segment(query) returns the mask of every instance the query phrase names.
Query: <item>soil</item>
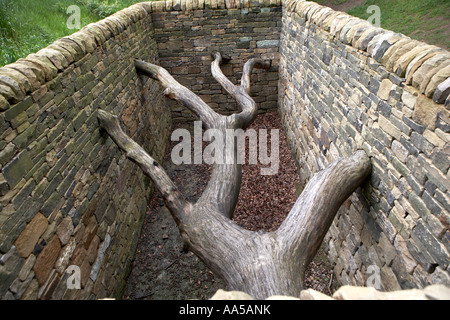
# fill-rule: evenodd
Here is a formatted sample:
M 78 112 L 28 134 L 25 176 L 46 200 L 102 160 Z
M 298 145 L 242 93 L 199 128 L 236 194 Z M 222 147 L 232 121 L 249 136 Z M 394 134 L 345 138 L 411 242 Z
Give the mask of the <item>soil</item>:
M 224 282 L 210 271 L 193 253 L 185 251 L 175 223 L 164 204 L 159 192 L 155 192 L 148 207 L 131 272 L 122 299 L 136 300 L 141 299 L 161 300 L 200 299 L 208 299 L 219 289 L 226 289 Z M 279 169 L 277 175 L 260 175 L 260 168 L 269 166 L 255 165 L 246 163 L 242 166 L 243 172 L 242 185 L 233 221 L 241 226 L 250 230 L 260 230 L 271 231 L 276 230 L 289 212 L 299 194 L 299 180 L 296 165 L 288 149 L 279 118 L 276 113 L 270 112 L 258 116 L 250 128 L 257 129 L 267 129 L 270 138 L 270 129 L 279 129 Z M 209 179 L 211 166 L 206 164 L 174 165 L 170 156 L 172 147 L 180 142 L 172 142 L 165 155 L 164 166 L 165 170 L 189 201 L 195 202 L 201 195 Z M 330 295 L 334 287 L 332 269 L 324 252 L 321 249 L 307 270 L 305 278 L 305 288 L 311 288 Z M 176 123 L 173 129 L 182 127 L 192 131 L 194 124 Z

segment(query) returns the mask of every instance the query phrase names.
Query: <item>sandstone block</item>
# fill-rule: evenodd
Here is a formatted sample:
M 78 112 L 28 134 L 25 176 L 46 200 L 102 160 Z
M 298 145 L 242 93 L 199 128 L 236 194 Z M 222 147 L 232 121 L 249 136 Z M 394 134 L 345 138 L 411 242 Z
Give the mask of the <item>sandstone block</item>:
M 340 31 L 338 36 L 340 40 L 347 44 L 350 43 L 351 43 L 351 38 L 349 39 L 348 40 L 347 35 L 351 28 L 355 26 L 355 25 L 362 24 L 360 23 L 364 21 L 363 20 L 355 18 L 356 19 L 349 20 L 349 22 L 345 24 L 343 28 Z
M 212 300 L 253 300 L 253 298 L 249 295 L 243 292 L 239 291 L 225 291 L 221 289 L 220 289 L 209 299 Z
M 4 96 L 0 94 L 0 111 L 4 111 L 8 109 L 9 109 L 10 105 L 8 101 Z
M 418 96 L 411 93 L 406 90 L 404 90 L 401 98 L 404 104 L 410 109 L 413 110 Z
M 9 107 L 9 101 L 12 103 L 17 103 L 21 101 L 17 98 L 17 97 L 12 88 L 6 85 L 7 84 L 0 83 L 0 95 L 4 98 L 2 104 L 2 109 L 5 110 Z
M 391 147 L 392 151 L 395 155 L 401 162 L 406 163 L 407 159 L 409 155 L 409 152 L 399 141 L 395 140 L 392 143 Z
M 40 85 L 43 81 L 43 78 L 39 79 L 36 74 L 32 69 L 32 68 L 24 64 L 15 62 L 17 63 L 10 64 L 4 67 L 4 69 L 8 69 L 17 71 L 23 75 L 27 78 L 27 82 L 31 85 L 30 90 L 33 91 L 37 90 L 40 86 Z
M 419 95 L 416 101 L 412 119 L 413 120 L 433 130 L 436 126 L 437 116 L 442 107 L 443 106 L 436 103 L 432 100 L 422 95 Z
M 55 264 L 55 268 L 56 270 L 59 274 L 63 274 L 64 273 L 75 250 L 76 246 L 76 242 L 75 238 L 71 238 L 68 242 L 66 246 L 63 247 L 57 260 Z
M 306 290 L 302 290 L 300 294 L 300 300 L 335 300 L 329 296 L 317 291 L 313 289 L 308 289 Z M 292 298 L 293 301 L 296 298 Z
M 330 34 L 334 36 L 338 36 L 338 34 L 341 30 L 347 23 L 356 18 L 347 14 L 343 14 L 334 19 L 334 20 L 331 25 L 330 30 Z
M 394 60 L 392 70 L 398 75 L 402 77 L 405 77 L 408 65 L 418 56 L 423 54 L 423 52 L 430 52 L 427 50 L 429 50 L 435 46 L 428 45 L 424 43 L 417 42 L 417 46 L 413 47 L 412 50 L 407 51 L 397 58 L 397 61 L 395 61 Z
M 361 50 L 362 50 L 366 51 L 369 44 L 372 39 L 376 36 L 385 32 L 385 30 L 384 29 L 371 26 L 366 29 L 362 32 L 360 36 L 357 40 L 353 42 L 353 46 Z
M 59 255 L 61 247 L 60 242 L 57 235 L 54 235 L 52 239 L 48 242 L 38 256 L 35 264 L 33 268 L 34 271 L 39 284 L 39 285 L 43 285 L 47 280 L 50 275 L 54 265 Z
M 56 229 L 56 232 L 60 240 L 61 244 L 63 246 L 67 244 L 74 230 L 74 225 L 73 227 L 72 219 L 68 216 L 67 215 L 61 222 Z
M 351 44 L 356 44 L 363 34 L 368 34 L 365 32 L 374 27 L 368 22 L 363 20 L 358 23 L 351 28 L 347 33 L 345 42 Z
M 412 85 L 419 90 L 423 93 L 431 78 L 430 74 L 434 75 L 438 71 L 440 67 L 443 63 L 445 67 L 448 62 L 450 55 L 447 53 L 441 53 L 443 54 L 438 54 L 425 61 L 414 73 L 412 76 Z
M 47 57 L 55 66 L 60 71 L 67 67 L 69 63 L 67 60 L 65 55 L 58 50 L 49 47 L 45 47 L 47 48 L 42 49 L 37 52 L 37 55 L 41 55 Z
M 443 53 L 443 49 L 440 48 L 435 46 L 431 46 L 431 48 L 424 51 L 416 56 L 408 65 L 406 69 L 405 78 L 406 76 L 406 84 L 411 84 L 413 75 L 418 68 L 426 61 L 436 55 L 441 54 Z
M 407 38 L 400 40 L 393 45 L 393 46 L 388 49 L 383 57 L 381 62 L 386 66 L 387 70 L 392 72 L 393 70 L 394 65 L 401 56 L 415 48 L 419 42 L 408 38 Z
M 325 18 L 322 22 L 322 26 L 326 31 L 330 31 L 331 27 L 332 24 L 335 19 L 340 16 L 344 14 L 343 13 L 338 11 L 333 11 L 332 13 Z
M 25 94 L 25 90 L 23 86 L 18 82 L 10 77 L 6 75 L 0 75 L 0 85 L 2 86 L 0 89 L 0 93 L 4 95 L 3 96 L 7 97 L 7 101 L 8 99 L 14 103 L 20 102 L 23 99 Z
M 398 140 L 400 140 L 400 139 L 402 135 L 401 131 L 391 123 L 388 119 L 381 115 L 380 114 L 379 120 L 379 124 L 381 129 L 386 133 Z
M 5 76 L 10 78 L 16 82 L 22 91 L 23 93 L 27 93 L 31 91 L 32 87 L 31 83 L 26 76 L 17 70 L 16 70 L 12 68 L 7 67 L 3 68 L 0 68 L 0 76 Z
M 334 11 L 331 8 L 327 7 L 320 7 L 319 10 L 317 10 L 311 18 L 311 22 L 315 23 L 315 24 L 320 26 L 321 25 L 323 20 L 330 14 Z
M 374 49 L 372 53 L 372 56 L 375 60 L 384 64 L 390 58 L 392 46 L 401 40 L 405 40 L 405 37 L 403 35 L 394 33 L 388 35 L 379 42 Z M 385 54 L 389 55 L 385 58 L 384 59 Z M 385 32 L 380 32 L 380 34 L 381 34 Z
M 388 100 L 392 86 L 392 82 L 388 79 L 383 79 L 378 90 L 378 94 L 377 92 L 378 97 L 384 100 Z
M 48 225 L 48 221 L 42 213 L 38 213 L 27 225 L 18 238 L 15 243 L 16 248 L 18 253 L 24 258 L 28 257 L 31 252 L 32 252 L 34 247 L 41 236 L 46 230 Z
M 45 75 L 45 79 L 46 81 L 50 81 L 56 77 L 58 72 L 58 70 L 55 66 L 47 57 L 34 54 L 30 54 L 23 60 L 28 61 L 29 61 L 37 66 Z M 21 59 L 17 60 L 21 62 Z

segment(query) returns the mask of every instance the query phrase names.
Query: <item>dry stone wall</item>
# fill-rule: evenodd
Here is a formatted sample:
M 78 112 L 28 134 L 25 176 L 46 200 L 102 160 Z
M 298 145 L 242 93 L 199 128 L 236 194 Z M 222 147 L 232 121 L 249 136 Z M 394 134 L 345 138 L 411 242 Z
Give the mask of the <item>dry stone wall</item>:
M 148 4 L 139 4 L 86 27 L 72 35 L 58 40 L 47 48 L 0 69 L 0 299 L 80 299 L 120 297 L 135 249 L 152 187 L 139 168 L 125 158 L 110 138 L 99 130 L 97 112 L 100 108 L 120 115 L 128 133 L 158 159 L 162 158 L 171 127 L 171 119 L 160 87 L 155 81 L 136 75 L 133 62 L 135 57 L 158 64 L 157 46 L 154 38 Z
M 255 70 L 252 75 L 251 95 L 259 105 L 261 111 L 277 107 L 278 55 L 279 40 L 281 25 L 281 1 L 245 1 L 241 2 L 209 0 L 211 1 L 177 1 L 155 2 L 153 6 L 152 18 L 161 66 L 165 68 L 181 83 L 196 93 L 217 112 L 224 114 L 230 114 L 238 110 L 234 99 L 224 91 L 220 85 L 211 75 L 212 53 L 219 51 L 225 57 L 231 58 L 230 62 L 222 65 L 223 73 L 234 83 L 238 85 L 241 77 L 243 65 L 249 58 L 256 57 L 272 61 L 272 70 Z M 171 102 L 173 120 L 192 120 L 193 116 L 191 112 L 179 104 Z
M 290 144 L 300 168 L 301 179 L 305 184 L 312 175 L 339 157 L 348 156 L 358 149 L 364 149 L 371 158 L 373 169 L 370 179 L 343 205 L 324 241 L 336 275 L 341 284 L 359 285 L 376 284 L 383 290 L 394 290 L 421 287 L 434 283 L 449 284 L 450 163 L 449 76 L 450 55 L 447 51 L 371 25 L 365 21 L 314 3 L 305 1 L 285 1 L 283 9 L 283 19 L 280 43 L 280 74 L 279 97 L 280 111 Z

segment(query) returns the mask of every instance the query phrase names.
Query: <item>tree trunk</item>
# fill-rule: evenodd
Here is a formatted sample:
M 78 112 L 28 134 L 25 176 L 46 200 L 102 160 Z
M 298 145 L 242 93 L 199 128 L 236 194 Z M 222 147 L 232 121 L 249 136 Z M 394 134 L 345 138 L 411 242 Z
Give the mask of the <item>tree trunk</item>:
M 154 181 L 175 221 L 186 247 L 197 255 L 211 270 L 225 281 L 229 290 L 242 290 L 257 299 L 263 299 L 271 295 L 279 294 L 298 296 L 303 287 L 305 269 L 317 252 L 340 206 L 365 179 L 371 171 L 371 163 L 364 151 L 358 151 L 351 157 L 337 160 L 313 177 L 297 200 L 289 214 L 278 230 L 271 232 L 254 232 L 241 228 L 231 220 L 238 197 L 241 184 L 241 165 L 237 163 L 235 150 L 233 163 L 214 164 L 210 180 L 204 192 L 196 203 L 188 202 L 167 175 L 162 167 L 137 144 L 123 132 L 117 117 L 101 110 L 98 115 L 100 126 L 107 132 L 129 159 L 138 164 L 145 173 Z M 241 108 L 241 112 L 226 116 L 220 115 L 213 110 L 196 95 L 188 89 L 180 84 L 163 68 L 143 61 L 136 61 L 135 65 L 138 72 L 158 80 L 165 90 L 166 96 L 180 102 L 196 114 L 201 121 L 205 129 L 217 129 L 223 132 L 227 129 L 246 129 L 257 116 L 257 105 L 250 96 L 250 75 L 253 68 L 269 69 L 271 64 L 257 59 L 251 59 L 245 64 L 240 86 L 233 85 L 223 74 L 220 68 L 223 59 L 220 54 L 216 53 L 211 67 L 213 76 L 236 101 Z

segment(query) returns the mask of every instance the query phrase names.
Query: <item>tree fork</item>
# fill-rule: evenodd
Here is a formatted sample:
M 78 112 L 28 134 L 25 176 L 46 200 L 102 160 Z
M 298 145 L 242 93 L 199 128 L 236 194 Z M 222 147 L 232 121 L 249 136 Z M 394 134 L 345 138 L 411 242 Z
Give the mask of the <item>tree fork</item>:
M 176 222 L 186 247 L 197 255 L 214 273 L 223 278 L 230 290 L 242 290 L 259 300 L 277 294 L 298 296 L 303 288 L 304 272 L 316 253 L 338 210 L 344 201 L 361 185 L 371 172 L 371 161 L 364 151 L 358 151 L 350 157 L 336 160 L 324 170 L 315 174 L 309 182 L 279 229 L 273 232 L 255 232 L 244 229 L 234 223 L 231 219 L 237 200 L 241 184 L 241 166 L 235 162 L 231 164 L 214 164 L 210 180 L 204 192 L 196 203 L 189 203 L 165 172 L 163 168 L 136 143 L 123 132 L 117 117 L 100 110 L 98 116 L 100 125 L 111 137 L 118 147 L 152 179 Z M 181 85 L 163 68 L 143 61 L 135 61 L 137 71 L 159 81 L 169 98 L 177 100 L 194 112 L 205 124 L 205 128 L 214 128 L 222 130 L 244 128 L 248 127 L 257 115 L 257 105 L 249 95 L 250 89 L 250 74 L 253 68 L 269 69 L 270 64 L 258 59 L 250 59 L 245 65 L 240 87 L 232 84 L 223 74 L 220 68 L 222 60 L 220 53 L 215 53 L 211 67 L 213 76 L 237 102 L 242 111 L 228 116 L 218 114 L 191 91 Z

